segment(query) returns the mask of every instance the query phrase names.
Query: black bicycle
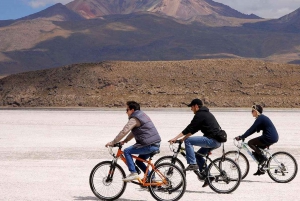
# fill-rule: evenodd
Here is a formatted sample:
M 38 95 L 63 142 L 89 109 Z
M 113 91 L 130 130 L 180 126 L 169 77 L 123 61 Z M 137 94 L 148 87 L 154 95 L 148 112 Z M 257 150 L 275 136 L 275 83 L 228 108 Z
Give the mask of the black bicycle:
M 212 190 L 218 193 L 230 193 L 237 189 L 240 183 L 241 179 L 241 171 L 237 163 L 233 160 L 225 157 L 224 152 L 224 146 L 223 149 L 223 153 L 222 157 L 213 160 L 209 157 L 211 149 L 208 154 L 203 155 L 199 153 L 195 152 L 195 154 L 205 157 L 205 166 L 204 179 L 202 173 L 201 175 L 199 170 L 195 170 L 194 172 L 197 176 L 199 180 L 207 180 L 208 184 Z M 170 149 L 174 152 L 173 156 L 164 156 L 160 158 L 155 162 L 155 166 L 162 163 L 169 162 L 179 167 L 183 170 L 186 168 L 183 163 L 178 157 L 178 153 L 185 157 L 186 157 L 185 149 L 182 145 L 182 140 L 176 140 L 174 144 L 170 144 Z M 173 184 L 174 189 L 181 187 L 181 183 Z

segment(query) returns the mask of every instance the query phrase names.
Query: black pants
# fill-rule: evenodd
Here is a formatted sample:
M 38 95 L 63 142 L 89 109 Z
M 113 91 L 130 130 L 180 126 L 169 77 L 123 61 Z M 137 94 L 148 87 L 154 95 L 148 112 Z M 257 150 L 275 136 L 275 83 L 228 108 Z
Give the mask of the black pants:
M 255 151 L 255 153 L 259 154 L 260 155 L 262 154 L 259 148 L 265 149 L 265 148 L 270 145 L 268 145 L 262 142 L 261 141 L 259 137 L 252 139 L 248 141 L 248 143 L 249 147 Z

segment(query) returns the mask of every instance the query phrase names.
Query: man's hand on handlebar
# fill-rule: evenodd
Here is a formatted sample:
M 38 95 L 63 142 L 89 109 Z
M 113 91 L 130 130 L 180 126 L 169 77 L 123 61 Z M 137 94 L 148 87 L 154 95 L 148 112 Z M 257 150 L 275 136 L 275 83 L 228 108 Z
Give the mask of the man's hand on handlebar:
M 176 142 L 174 141 L 178 140 L 174 138 L 168 141 L 171 145 L 172 144 Z
M 183 142 L 183 138 L 178 140 L 179 139 L 172 138 L 174 139 L 172 139 L 168 141 L 170 144 L 177 143 L 182 143 Z
M 110 142 L 109 142 L 104 146 L 107 147 L 112 146 L 114 145 Z
M 244 141 L 243 137 L 242 139 L 241 136 L 237 136 L 236 138 L 235 136 L 235 140 L 239 141 L 242 140 Z

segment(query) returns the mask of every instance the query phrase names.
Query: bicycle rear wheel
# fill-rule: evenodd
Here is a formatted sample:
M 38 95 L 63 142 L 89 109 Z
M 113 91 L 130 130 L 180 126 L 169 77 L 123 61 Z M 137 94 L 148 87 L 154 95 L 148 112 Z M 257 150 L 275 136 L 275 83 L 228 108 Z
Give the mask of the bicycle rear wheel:
M 230 152 L 226 152 L 225 155 L 226 158 L 229 158 L 233 160 L 239 165 L 241 172 L 241 179 L 243 179 L 248 175 L 250 166 L 249 163 L 249 162 L 247 158 L 243 153 L 236 151 L 228 151 Z M 233 166 L 232 168 L 234 168 Z
M 155 185 L 149 186 L 149 189 L 150 193 L 155 200 L 173 201 L 177 201 L 178 200 L 182 197 L 185 192 L 186 188 L 186 179 L 184 174 L 181 169 L 177 166 L 173 164 L 169 163 L 162 163 L 155 166 L 155 170 L 151 172 L 150 177 L 151 178 L 155 177 L 155 179 L 156 183 L 160 183 L 163 185 L 159 186 Z M 178 184 L 181 184 L 179 188 Z M 176 186 L 176 188 L 173 187 Z
M 232 160 L 233 159 L 227 158 L 217 158 L 210 163 L 207 170 L 208 179 L 207 180 L 209 185 L 212 190 L 218 193 L 230 193 L 237 189 L 240 183 L 241 179 L 241 171 L 237 163 Z
M 112 167 L 112 162 L 110 161 L 103 161 L 96 165 L 93 169 L 90 174 L 90 178 L 89 180 L 91 189 L 95 196 L 102 200 L 113 200 L 117 199 L 123 194 L 126 187 L 127 183 L 122 181 L 123 178 L 125 178 L 125 173 L 121 166 L 117 165 L 119 164 L 114 164 L 114 167 Z
M 267 170 L 268 174 L 273 181 L 280 183 L 286 183 L 292 181 L 295 177 L 297 175 L 298 167 L 297 163 L 294 157 L 290 154 L 286 152 L 275 152 L 269 159 L 267 163 Z

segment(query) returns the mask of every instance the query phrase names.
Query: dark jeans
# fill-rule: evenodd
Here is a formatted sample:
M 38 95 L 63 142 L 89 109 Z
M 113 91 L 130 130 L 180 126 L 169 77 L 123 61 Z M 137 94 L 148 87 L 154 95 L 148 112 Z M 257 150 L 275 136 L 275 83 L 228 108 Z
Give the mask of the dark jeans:
M 135 173 L 136 171 L 133 159 L 131 155 L 132 154 L 139 154 L 138 158 L 147 159 L 150 157 L 150 153 L 159 150 L 159 143 L 156 145 L 150 145 L 140 148 L 136 148 L 135 146 L 131 146 L 125 149 L 124 150 L 124 155 L 126 159 L 128 168 L 131 173 Z M 143 162 L 136 160 L 136 163 L 139 168 L 144 172 L 146 171 L 146 166 Z

